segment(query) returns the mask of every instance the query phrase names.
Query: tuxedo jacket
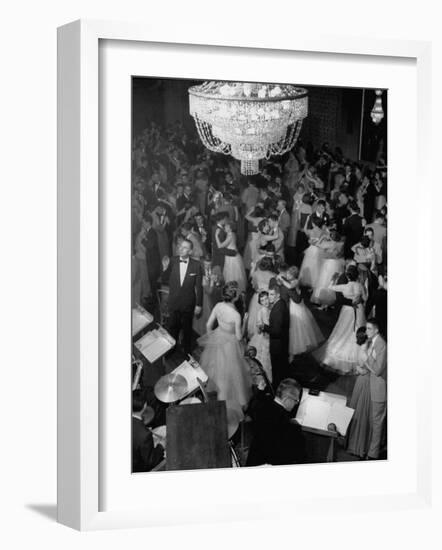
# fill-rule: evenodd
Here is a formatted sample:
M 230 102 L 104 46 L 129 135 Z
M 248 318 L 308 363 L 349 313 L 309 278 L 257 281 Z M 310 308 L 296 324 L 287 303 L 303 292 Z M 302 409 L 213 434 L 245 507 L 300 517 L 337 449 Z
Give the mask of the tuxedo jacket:
M 363 235 L 363 231 L 362 218 L 359 214 L 353 214 L 345 219 L 343 228 L 343 232 L 345 236 L 345 251 L 348 258 L 352 246 L 360 241 Z
M 269 320 L 269 324 L 264 326 L 264 331 L 269 334 L 270 352 L 273 353 L 288 353 L 289 331 L 290 318 L 289 315 L 289 309 L 287 304 L 283 299 L 279 299 L 273 306 L 270 311 Z
M 367 364 L 374 372 L 370 371 L 370 388 L 371 400 L 375 402 L 386 402 L 387 398 L 387 346 L 385 341 L 379 333 L 373 343 L 368 349 L 368 355 Z
M 149 429 L 146 428 L 142 421 L 132 416 L 132 466 L 133 472 L 144 472 L 152 470 L 162 459 L 164 454 L 163 449 L 161 446 L 154 447 L 153 436 Z
M 168 267 L 164 275 L 164 280 L 168 282 L 169 286 L 168 311 L 193 311 L 196 305 L 202 307 L 202 299 L 203 295 L 202 284 L 202 268 L 200 262 L 192 258 L 189 258 L 186 272 L 182 286 L 180 280 L 180 257 L 172 257 Z
M 249 413 L 252 417 L 253 437 L 250 447 L 246 465 L 253 466 L 264 464 L 280 465 L 301 463 L 305 462 L 305 440 L 300 425 L 291 423 L 289 413 L 280 405 L 267 396 L 261 399 L 259 404 Z

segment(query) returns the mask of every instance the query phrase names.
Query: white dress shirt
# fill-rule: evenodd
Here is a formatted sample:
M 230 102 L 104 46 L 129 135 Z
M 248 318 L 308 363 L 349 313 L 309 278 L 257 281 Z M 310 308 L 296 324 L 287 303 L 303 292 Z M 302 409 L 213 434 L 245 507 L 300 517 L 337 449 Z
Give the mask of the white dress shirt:
M 182 287 L 188 267 L 189 259 L 188 260 L 187 258 L 185 262 L 181 261 L 182 259 L 180 258 L 180 284 Z

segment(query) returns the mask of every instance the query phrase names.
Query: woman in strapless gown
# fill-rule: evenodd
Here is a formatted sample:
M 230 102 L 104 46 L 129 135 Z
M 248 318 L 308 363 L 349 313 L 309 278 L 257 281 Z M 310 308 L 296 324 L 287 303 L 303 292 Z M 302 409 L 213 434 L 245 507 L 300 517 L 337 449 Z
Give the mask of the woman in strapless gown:
M 264 210 L 258 206 L 254 206 L 246 214 L 245 218 L 249 223 L 249 229 L 248 236 L 244 252 L 244 263 L 246 269 L 251 269 L 252 262 L 255 261 L 258 251 L 259 240 L 258 225 L 264 218 Z
M 300 293 L 298 278 L 299 271 L 296 266 L 292 266 L 287 269 L 284 275 L 280 274 L 277 278 L 277 282 L 288 289 L 290 321 L 289 334 L 289 362 L 295 356 L 317 348 L 324 340 L 323 335 L 313 315 L 309 309 L 305 304 Z
M 223 271 L 223 276 L 226 283 L 234 281 L 238 283 L 238 287 L 240 291 L 245 293 L 247 285 L 247 279 L 243 259 L 237 250 L 236 239 L 236 234 L 233 232 L 231 223 L 227 223 L 224 228 L 226 232 L 226 238 L 223 242 L 219 238 L 219 232 L 214 233 L 218 248 L 226 248 L 230 250 L 234 250 L 238 253 L 234 256 L 225 256 L 225 259 Z
M 269 381 L 272 382 L 272 372 L 270 352 L 270 344 L 269 335 L 261 330 L 264 325 L 268 325 L 270 312 L 269 303 L 268 292 L 262 290 L 259 294 L 258 299 L 260 307 L 257 314 L 256 328 L 257 330 L 249 342 L 249 346 L 256 348 L 256 357 L 263 367 Z
M 367 359 L 367 337 L 365 327 L 360 327 L 356 334 L 356 340 L 359 347 L 359 351 L 358 364 L 356 368 L 357 376 L 350 400 L 349 407 L 355 410 L 347 433 L 346 444 L 347 452 L 364 459 L 367 456 L 370 443 L 371 433 L 371 418 L 372 412 L 370 386 L 370 371 L 363 365 Z
M 252 382 L 241 344 L 242 337 L 241 318 L 233 303 L 237 295 L 237 291 L 230 285 L 225 285 L 223 292 L 223 302 L 216 304 L 207 323 L 207 333 L 197 341 L 204 348 L 200 360 L 201 367 L 209 377 L 209 384 L 217 391 L 217 399 L 225 401 L 228 415 L 230 422 L 234 419 L 239 423 L 244 417 L 244 412 L 250 400 L 252 389 Z M 216 320 L 218 327 L 212 330 Z
M 297 186 L 297 189 L 293 197 L 293 204 L 291 216 L 291 221 L 289 230 L 288 234 L 287 245 L 291 247 L 295 247 L 297 242 L 297 235 L 300 228 L 301 222 L 301 211 L 303 203 L 302 198 L 305 192 L 304 186 L 302 184 Z
M 255 270 L 251 276 L 252 285 L 255 292 L 250 301 L 248 312 L 247 329 L 248 338 L 251 338 L 257 332 L 257 316 L 260 308 L 258 298 L 260 291 L 269 291 L 269 282 L 275 275 L 273 261 L 268 257 L 263 257 L 258 263 Z
M 324 255 L 324 253 L 320 245 L 322 240 L 327 235 L 327 231 L 323 227 L 323 223 L 315 219 L 313 222 L 313 229 L 308 231 L 309 240 L 310 246 L 305 250 L 303 259 L 300 270 L 299 277 L 300 284 L 313 289 L 317 284 Z
M 367 299 L 365 290 L 358 280 L 358 273 L 357 268 L 347 270 L 348 283 L 341 285 L 333 285 L 329 288 L 336 292 L 342 292 L 345 298 L 352 300 L 359 300 L 358 304 L 353 306 L 347 305 L 343 305 L 341 309 L 339 317 L 334 328 L 327 341 L 317 350 L 313 354 L 317 361 L 326 366 L 343 374 L 352 374 L 357 366 L 359 358 L 359 347 L 356 341 L 356 330 L 366 324 L 363 300 Z
M 321 246 L 324 255 L 316 285 L 310 298 L 311 302 L 319 305 L 328 306 L 332 305 L 336 300 L 336 293 L 329 288 L 336 275 L 345 272 L 345 261 L 343 257 L 343 247 L 344 243 L 336 232 L 332 232 L 330 239 L 322 240 Z

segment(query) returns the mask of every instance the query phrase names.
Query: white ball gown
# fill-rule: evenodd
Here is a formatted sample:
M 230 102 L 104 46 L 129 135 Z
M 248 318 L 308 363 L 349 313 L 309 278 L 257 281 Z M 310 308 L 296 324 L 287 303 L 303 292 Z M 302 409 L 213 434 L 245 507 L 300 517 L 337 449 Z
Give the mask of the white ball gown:
M 211 319 L 218 321 L 218 327 L 214 330 L 199 338 L 198 343 L 204 347 L 200 360 L 201 366 L 208 376 L 210 385 L 215 387 L 217 394 L 217 400 L 225 400 L 229 418 L 235 417 L 238 422 L 244 418 L 243 410 L 248 404 L 251 394 L 252 381 L 240 342 L 237 333 L 240 329 L 236 329 L 236 324 L 240 325 L 240 314 L 229 304 L 221 303 L 216 305 L 211 315 Z
M 235 281 L 238 283 L 238 287 L 241 292 L 245 292 L 247 285 L 247 278 L 246 274 L 243 260 L 241 255 L 237 252 L 236 256 L 225 256 L 225 261 L 223 271 L 223 275 L 225 283 Z M 229 246 L 228 248 L 231 250 L 236 250 L 236 247 Z
M 344 273 L 345 269 L 345 261 L 342 257 L 343 243 L 339 242 L 330 241 L 323 244 L 323 247 L 325 256 L 321 265 L 317 281 L 310 299 L 312 303 L 324 305 L 332 305 L 336 300 L 336 293 L 329 288 L 335 275 Z
M 271 360 L 269 348 L 269 335 L 265 333 L 261 333 L 257 330 L 259 325 L 268 324 L 269 322 L 269 309 L 265 307 L 261 306 L 257 314 L 256 327 L 256 331 L 249 342 L 249 346 L 255 347 L 257 351 L 256 357 L 261 364 L 270 382 L 272 382 L 272 373 Z
M 262 271 L 258 268 L 252 276 L 252 284 L 255 292 L 250 301 L 248 310 L 247 333 L 250 339 L 257 331 L 257 318 L 258 312 L 261 306 L 258 301 L 259 292 L 269 290 L 269 281 L 276 275 L 272 272 L 268 271 Z
M 247 242 L 244 251 L 244 260 L 245 268 L 251 269 L 252 263 L 256 261 L 256 258 L 258 254 L 258 247 L 260 243 L 260 236 L 256 228 L 249 232 Z
M 314 229 L 310 231 L 310 246 L 305 251 L 299 274 L 299 280 L 301 285 L 307 287 L 314 288 L 317 284 L 321 267 L 324 257 L 324 250 L 319 246 L 320 242 L 320 238 L 323 234 L 321 230 Z
M 341 309 L 339 317 L 333 330 L 326 342 L 312 354 L 318 362 L 324 365 L 343 374 L 351 374 L 357 365 L 360 351 L 356 339 L 356 330 L 366 324 L 363 302 L 356 306 L 344 305 Z M 344 285 L 335 285 L 331 287 L 333 291 L 342 292 L 346 298 L 353 299 L 357 296 L 364 296 L 363 286 L 358 282 L 350 282 Z
M 294 300 L 290 299 L 289 309 L 290 317 L 289 342 L 289 354 L 296 355 L 310 351 L 316 348 L 324 341 L 324 337 L 311 312 L 303 301 L 297 304 Z

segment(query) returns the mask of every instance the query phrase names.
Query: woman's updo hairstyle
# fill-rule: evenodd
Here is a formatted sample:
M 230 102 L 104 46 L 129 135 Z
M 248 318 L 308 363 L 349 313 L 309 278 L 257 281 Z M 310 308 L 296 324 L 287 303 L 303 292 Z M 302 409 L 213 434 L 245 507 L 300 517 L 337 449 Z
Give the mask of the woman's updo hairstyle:
M 341 241 L 341 237 L 337 230 L 334 229 L 330 231 L 330 235 L 331 239 L 335 242 L 339 242 Z
M 359 328 L 358 328 L 356 332 L 356 341 L 358 345 L 362 345 L 367 341 L 368 337 L 366 333 L 366 327 L 364 326 Z
M 287 273 L 292 280 L 297 279 L 299 274 L 299 270 L 297 266 L 292 266 L 288 268 Z
M 264 271 L 269 271 L 273 272 L 274 270 L 274 264 L 271 258 L 266 256 L 259 261 L 257 266 L 259 270 Z
M 257 227 L 260 232 L 264 232 L 263 231 L 266 226 L 268 222 L 267 219 L 264 219 L 260 221 Z
M 361 239 L 361 241 L 360 241 L 363 248 L 368 248 L 370 245 L 370 238 L 368 236 L 364 235 Z
M 261 206 L 256 206 L 253 212 L 253 216 L 256 217 L 263 217 L 265 213 L 263 208 L 259 207 Z
M 234 286 L 229 283 L 228 283 L 224 285 L 222 292 L 222 298 L 224 302 L 231 302 L 236 299 L 237 295 L 237 290 Z
M 353 282 L 357 280 L 359 275 L 358 269 L 357 267 L 353 265 L 349 265 L 346 271 L 346 274 L 349 280 Z

